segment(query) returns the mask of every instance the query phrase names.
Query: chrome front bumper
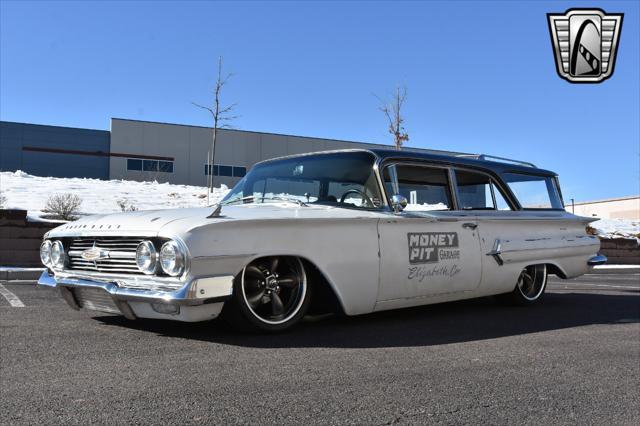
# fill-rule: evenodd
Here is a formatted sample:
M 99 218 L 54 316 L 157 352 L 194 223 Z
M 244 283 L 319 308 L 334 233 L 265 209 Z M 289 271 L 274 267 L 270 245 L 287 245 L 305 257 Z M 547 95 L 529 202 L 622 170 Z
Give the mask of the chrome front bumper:
M 77 310 L 87 306 L 81 306 L 75 292 L 81 289 L 91 289 L 104 292 L 112 299 L 114 304 L 123 315 L 131 320 L 137 318 L 130 304 L 171 305 L 190 307 L 223 302 L 231 297 L 233 286 L 233 276 L 222 276 L 195 278 L 186 282 L 181 288 L 171 291 L 148 290 L 137 288 L 129 288 L 118 286 L 115 281 L 70 277 L 57 277 L 45 269 L 38 281 L 38 286 L 46 288 L 57 288 L 64 299 L 72 308 Z

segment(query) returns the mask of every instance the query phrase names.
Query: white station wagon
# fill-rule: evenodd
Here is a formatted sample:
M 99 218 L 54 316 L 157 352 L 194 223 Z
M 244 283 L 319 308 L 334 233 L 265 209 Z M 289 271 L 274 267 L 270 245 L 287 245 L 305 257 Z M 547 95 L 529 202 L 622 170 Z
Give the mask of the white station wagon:
M 460 157 L 387 150 L 344 150 L 286 157 L 258 163 L 215 207 L 137 212 L 87 217 L 47 232 L 39 253 L 47 269 L 39 279 L 39 286 L 57 288 L 70 307 L 121 314 L 130 319 L 149 318 L 196 322 L 221 317 L 244 329 L 279 331 L 295 325 L 306 313 L 333 311 L 351 315 L 493 295 L 524 305 L 538 302 L 544 295 L 548 273 L 567 279 L 589 272 L 592 265 L 605 263 L 606 259 L 598 254 L 599 240 L 585 231 L 590 219 L 565 212 L 556 174 L 523 162 L 483 156 Z

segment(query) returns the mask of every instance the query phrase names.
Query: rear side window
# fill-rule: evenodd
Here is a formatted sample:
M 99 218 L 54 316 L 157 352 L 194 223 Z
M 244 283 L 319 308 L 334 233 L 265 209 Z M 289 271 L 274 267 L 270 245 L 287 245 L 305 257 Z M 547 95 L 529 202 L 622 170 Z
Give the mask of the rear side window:
M 503 195 L 488 175 L 481 173 L 457 170 L 455 172 L 457 185 L 459 208 L 466 210 L 511 210 Z
M 549 177 L 532 175 L 516 173 L 503 173 L 503 178 L 524 209 L 564 209 L 553 177 Z
M 423 166 L 405 165 L 393 165 L 384 169 L 384 176 L 385 186 L 389 195 L 401 195 L 407 198 L 408 204 L 404 211 L 419 211 L 452 210 L 451 195 L 447 169 Z

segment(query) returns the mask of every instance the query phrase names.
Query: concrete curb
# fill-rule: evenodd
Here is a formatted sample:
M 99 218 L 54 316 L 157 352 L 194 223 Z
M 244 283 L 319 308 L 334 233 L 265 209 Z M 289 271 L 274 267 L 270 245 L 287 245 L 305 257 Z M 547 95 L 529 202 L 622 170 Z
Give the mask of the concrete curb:
M 14 270 L 9 269 L 7 270 L 0 270 L 0 281 L 28 280 L 37 280 L 40 276 L 44 270 L 44 269 L 22 270 L 18 269 Z

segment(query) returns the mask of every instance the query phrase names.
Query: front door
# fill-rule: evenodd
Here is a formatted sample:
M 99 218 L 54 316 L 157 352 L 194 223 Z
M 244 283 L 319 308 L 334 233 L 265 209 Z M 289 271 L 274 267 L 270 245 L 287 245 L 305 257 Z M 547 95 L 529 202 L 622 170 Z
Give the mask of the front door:
M 448 168 L 410 164 L 398 164 L 382 171 L 388 193 L 404 195 L 410 202 L 402 213 L 392 215 L 379 221 L 380 255 L 380 281 L 378 302 L 460 293 L 475 289 L 481 281 L 481 264 L 480 245 L 475 217 L 470 212 L 453 211 L 452 194 Z

